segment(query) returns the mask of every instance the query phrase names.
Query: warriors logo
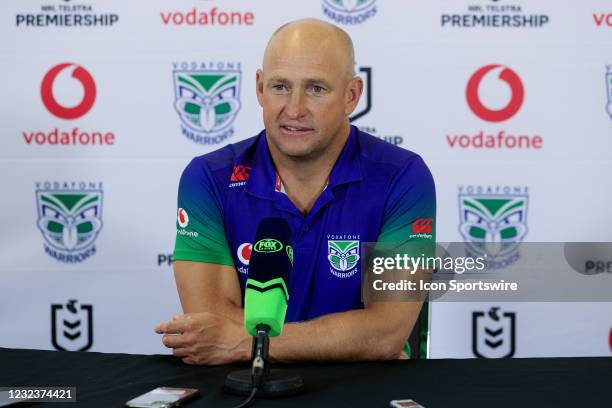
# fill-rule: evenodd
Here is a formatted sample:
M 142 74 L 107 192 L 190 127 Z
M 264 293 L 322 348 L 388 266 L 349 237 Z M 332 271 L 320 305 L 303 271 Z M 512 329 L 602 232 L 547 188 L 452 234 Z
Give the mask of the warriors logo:
M 482 194 L 459 194 L 460 222 L 459 230 L 468 247 L 477 254 L 481 255 L 485 254 L 493 260 L 501 261 L 502 259 L 511 257 L 515 260 L 518 258 L 516 252 L 527 232 L 527 227 L 526 223 L 528 198 L 526 194 L 491 194 L 486 193 Z M 513 262 L 506 259 L 506 264 Z M 492 262 L 489 267 L 495 267 Z
M 331 266 L 330 272 L 335 276 L 343 278 L 349 277 L 355 274 L 358 270 L 356 266 L 360 258 L 359 251 L 359 240 L 328 240 L 328 259 Z
M 234 134 L 233 123 L 241 106 L 239 98 L 241 73 L 240 71 L 221 70 L 217 71 L 201 70 L 179 70 L 174 72 L 175 98 L 174 107 L 182 122 L 182 133 L 194 142 L 207 145 L 220 143 Z
M 38 226 L 45 240 L 45 251 L 51 256 L 61 262 L 72 263 L 80 262 L 95 254 L 96 250 L 94 243 L 102 228 L 102 196 L 101 183 L 45 183 L 41 185 L 37 183 L 38 188 L 36 192 L 38 212 Z
M 360 24 L 375 15 L 377 11 L 376 6 L 376 0 L 323 0 L 323 11 L 326 16 L 338 23 L 348 25 Z

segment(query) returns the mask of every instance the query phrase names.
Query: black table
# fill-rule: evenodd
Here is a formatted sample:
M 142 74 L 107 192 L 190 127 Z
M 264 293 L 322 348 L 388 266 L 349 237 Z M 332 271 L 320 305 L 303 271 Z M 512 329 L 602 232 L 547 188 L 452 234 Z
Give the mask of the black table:
M 516 407 L 612 407 L 612 358 L 597 358 L 555 358 L 488 360 L 473 359 L 463 360 L 431 360 L 397 361 L 339 364 L 304 364 L 290 367 L 302 375 L 305 383 L 305 391 L 297 396 L 274 400 L 258 400 L 253 407 L 387 407 L 390 399 L 412 398 L 427 408 L 480 407 Z M 121 407 L 128 400 L 159 386 L 199 388 L 202 396 L 184 405 L 188 407 L 232 407 L 243 401 L 242 397 L 224 395 L 221 388 L 226 374 L 242 366 L 199 367 L 186 365 L 172 356 L 112 354 L 85 352 L 64 352 L 0 348 L 0 386 L 77 386 L 77 403 L 36 404 L 22 403 L 28 406 L 87 407 Z

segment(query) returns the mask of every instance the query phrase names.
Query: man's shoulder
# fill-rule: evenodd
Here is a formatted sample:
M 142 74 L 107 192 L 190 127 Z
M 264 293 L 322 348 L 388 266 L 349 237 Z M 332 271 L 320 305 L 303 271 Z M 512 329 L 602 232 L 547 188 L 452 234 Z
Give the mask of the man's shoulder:
M 361 162 L 366 174 L 381 172 L 387 175 L 391 176 L 395 173 L 400 171 L 414 161 L 422 161 L 421 156 L 414 152 L 392 144 L 363 131 L 358 130 L 358 138 L 360 149 Z

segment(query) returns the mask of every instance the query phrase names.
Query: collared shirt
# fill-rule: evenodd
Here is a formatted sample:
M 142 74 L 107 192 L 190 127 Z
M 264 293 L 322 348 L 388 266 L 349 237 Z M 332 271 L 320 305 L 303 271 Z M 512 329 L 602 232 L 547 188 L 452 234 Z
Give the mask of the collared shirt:
M 419 155 L 389 144 L 352 126 L 346 143 L 330 174 L 327 185 L 307 215 L 298 210 L 285 193 L 274 166 L 267 143 L 265 130 L 256 136 L 193 159 L 183 173 L 179 185 L 177 231 L 174 259 L 235 266 L 243 296 L 251 247 L 259 221 L 266 217 L 280 217 L 287 220 L 291 228 L 294 247 L 294 264 L 290 282 L 290 297 L 286 317 L 287 322 L 306 321 L 326 314 L 362 308 L 360 243 L 371 242 L 403 243 L 415 240 L 435 241 L 435 188 L 431 173 Z

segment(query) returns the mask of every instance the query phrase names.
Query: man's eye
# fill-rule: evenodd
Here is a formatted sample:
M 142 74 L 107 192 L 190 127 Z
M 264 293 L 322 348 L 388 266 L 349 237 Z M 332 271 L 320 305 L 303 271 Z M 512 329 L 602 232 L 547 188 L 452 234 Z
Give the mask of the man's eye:
M 313 92 L 316 93 L 322 93 L 324 90 L 324 88 L 320 86 L 316 85 L 315 84 L 312 88 Z
M 285 88 L 286 87 L 282 84 L 272 85 L 273 90 L 278 91 L 283 91 Z

